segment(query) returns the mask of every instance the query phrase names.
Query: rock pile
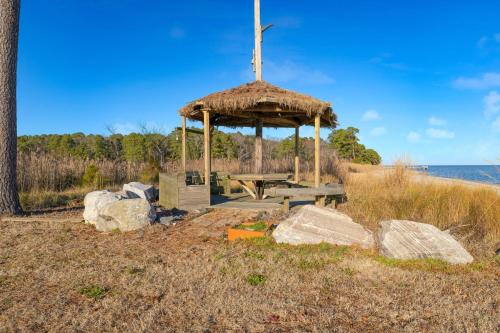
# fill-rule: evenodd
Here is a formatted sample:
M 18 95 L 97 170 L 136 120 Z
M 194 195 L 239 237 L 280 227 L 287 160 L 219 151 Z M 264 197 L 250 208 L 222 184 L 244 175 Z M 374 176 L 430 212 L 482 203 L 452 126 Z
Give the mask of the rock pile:
M 372 233 L 353 221 L 350 217 L 334 209 L 307 205 L 299 210 L 296 214 L 281 222 L 273 233 L 273 237 L 278 243 L 299 244 L 317 244 L 323 242 L 339 245 L 356 245 L 366 248 L 373 248 L 375 244 L 379 245 L 380 254 L 389 258 L 402 259 L 411 259 L 430 258 L 439 259 L 454 264 L 461 264 L 473 262 L 473 257 L 448 233 L 442 231 L 432 225 L 410 221 L 392 220 L 380 222 L 378 233 L 374 237 Z
M 90 192 L 85 197 L 84 202 L 85 208 L 83 216 L 87 223 L 95 225 L 96 229 L 100 231 L 111 231 L 117 229 L 121 231 L 128 231 L 140 229 L 154 222 L 156 218 L 156 209 L 149 203 L 155 200 L 156 196 L 156 191 L 152 185 L 144 185 L 140 183 L 134 182 L 123 185 L 123 191 L 119 193 L 114 193 L 106 190 Z

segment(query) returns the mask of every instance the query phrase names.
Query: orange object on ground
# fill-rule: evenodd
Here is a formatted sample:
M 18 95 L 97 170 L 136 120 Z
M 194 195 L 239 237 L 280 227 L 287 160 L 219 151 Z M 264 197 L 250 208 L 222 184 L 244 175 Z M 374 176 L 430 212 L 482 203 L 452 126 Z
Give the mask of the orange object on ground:
M 228 228 L 227 232 L 227 236 L 229 241 L 233 241 L 237 239 L 243 239 L 260 237 L 264 237 L 265 235 L 265 231 L 254 231 L 250 230 L 238 229 Z

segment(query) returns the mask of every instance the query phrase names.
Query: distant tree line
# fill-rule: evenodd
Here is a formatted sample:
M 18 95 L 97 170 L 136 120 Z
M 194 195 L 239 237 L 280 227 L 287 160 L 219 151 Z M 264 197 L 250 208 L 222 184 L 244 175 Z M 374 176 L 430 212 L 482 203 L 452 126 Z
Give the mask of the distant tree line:
M 346 127 L 348 128 L 332 130 L 328 138 L 330 145 L 337 153 L 339 157 L 349 160 L 355 163 L 377 165 L 381 163 L 381 157 L 374 149 L 367 149 L 364 145 L 359 143 L 358 132 L 359 134 L 359 129 L 352 127 Z
M 167 135 L 157 132 L 145 130 L 141 133 L 103 135 L 86 135 L 82 133 L 22 136 L 18 137 L 18 153 L 50 154 L 55 156 L 102 160 L 116 160 L 134 162 L 146 162 L 160 165 L 167 161 L 180 159 L 182 148 L 181 134 L 179 130 L 174 130 Z M 333 130 L 328 139 L 323 145 L 336 151 L 339 157 L 358 163 L 373 164 L 379 164 L 381 159 L 377 152 L 372 149 L 366 149 L 364 145 L 360 144 L 357 135 L 360 130 L 350 127 L 346 129 Z M 252 160 L 254 151 L 254 137 L 250 135 L 244 135 L 240 133 L 225 133 L 215 129 L 212 133 L 212 157 L 216 159 L 227 159 Z M 265 140 L 264 145 L 266 158 L 284 158 L 293 157 L 295 150 L 295 137 L 292 135 L 282 140 Z M 203 136 L 188 130 L 186 150 L 188 159 L 195 160 L 203 158 Z M 307 161 L 314 159 L 314 138 L 300 138 L 299 151 L 301 158 Z

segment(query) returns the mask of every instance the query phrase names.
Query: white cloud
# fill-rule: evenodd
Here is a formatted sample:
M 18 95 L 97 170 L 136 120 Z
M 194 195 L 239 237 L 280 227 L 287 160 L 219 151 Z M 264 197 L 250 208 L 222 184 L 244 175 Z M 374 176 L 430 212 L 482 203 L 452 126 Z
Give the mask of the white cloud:
M 499 132 L 500 132 L 500 116 L 498 116 L 492 124 L 492 127 L 494 131 Z
M 387 133 L 386 129 L 383 127 L 375 127 L 377 128 L 373 128 L 370 133 L 373 136 L 381 136 Z
M 407 136 L 407 140 L 410 142 L 415 143 L 420 142 L 421 138 L 421 136 L 418 132 L 412 131 L 410 131 Z
M 428 128 L 426 131 L 426 133 L 429 137 L 439 139 L 451 139 L 455 137 L 455 133 L 444 129 Z
M 278 64 L 268 60 L 264 60 L 263 65 L 263 78 L 267 81 L 278 83 L 297 82 L 309 85 L 326 85 L 335 83 L 335 79 L 326 73 L 322 71 L 298 64 L 292 61 L 287 60 L 280 64 Z M 254 73 L 251 71 L 245 71 L 244 74 L 245 79 L 249 80 L 254 78 Z
M 379 114 L 376 110 L 370 109 L 365 112 L 362 117 L 362 121 L 369 121 L 378 120 L 381 118 Z
M 172 27 L 169 32 L 169 36 L 174 39 L 183 39 L 185 36 L 186 35 L 185 30 L 179 27 Z
M 488 36 L 483 36 L 478 40 L 477 44 L 478 48 L 485 50 L 485 49 L 494 48 L 495 46 L 495 44 L 500 43 L 500 33 L 498 33 Z
M 491 91 L 490 93 L 483 98 L 484 108 L 484 112 L 486 116 L 490 116 L 500 112 L 500 94 L 495 91 Z
M 500 73 L 494 72 L 487 72 L 478 77 L 460 77 L 454 80 L 452 84 L 455 88 L 462 89 L 486 89 L 500 86 Z
M 428 119 L 429 124 L 433 126 L 445 126 L 447 123 L 447 121 L 443 119 L 432 116 Z

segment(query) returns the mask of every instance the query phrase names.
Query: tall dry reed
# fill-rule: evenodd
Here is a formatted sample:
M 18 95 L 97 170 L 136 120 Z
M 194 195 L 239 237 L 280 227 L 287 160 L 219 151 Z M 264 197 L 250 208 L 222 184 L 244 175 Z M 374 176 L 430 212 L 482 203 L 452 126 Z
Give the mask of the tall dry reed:
M 142 171 L 147 167 L 147 163 L 136 163 L 123 161 L 105 160 L 91 160 L 66 157 L 62 158 L 47 154 L 43 155 L 31 154 L 18 154 L 18 184 L 20 192 L 41 191 L 63 191 L 81 185 L 83 176 L 87 168 L 92 164 L 98 168 L 104 187 L 118 187 L 127 182 L 140 180 Z M 321 171 L 327 180 L 346 182 L 348 173 L 345 165 L 333 155 L 325 155 L 321 159 Z M 234 173 L 252 173 L 254 165 L 252 160 L 244 161 L 236 159 L 213 159 L 212 164 L 212 170 Z M 265 159 L 264 164 L 264 173 L 285 173 L 294 171 L 294 161 L 291 157 L 281 159 Z M 160 167 L 161 172 L 170 173 L 180 171 L 182 166 L 179 160 L 164 162 Z M 314 171 L 313 161 L 301 161 L 300 170 L 303 180 L 307 180 Z M 204 159 L 187 161 L 188 170 L 203 172 L 204 168 Z
M 449 230 L 465 243 L 482 244 L 486 246 L 493 246 L 500 238 L 500 196 L 494 189 L 484 186 L 473 187 L 457 184 L 435 181 L 423 181 L 417 177 L 412 177 L 412 171 L 407 170 L 403 165 L 396 165 L 393 169 L 387 170 L 381 174 L 369 174 L 363 177 L 353 177 L 346 187 L 348 202 L 340 207 L 355 220 L 367 225 L 370 229 L 375 230 L 380 221 L 390 219 L 403 219 L 432 224 L 443 230 Z

